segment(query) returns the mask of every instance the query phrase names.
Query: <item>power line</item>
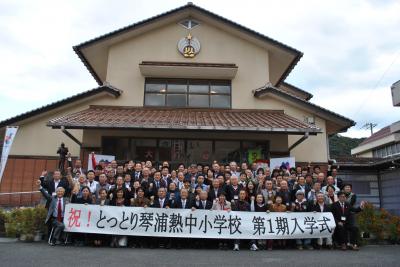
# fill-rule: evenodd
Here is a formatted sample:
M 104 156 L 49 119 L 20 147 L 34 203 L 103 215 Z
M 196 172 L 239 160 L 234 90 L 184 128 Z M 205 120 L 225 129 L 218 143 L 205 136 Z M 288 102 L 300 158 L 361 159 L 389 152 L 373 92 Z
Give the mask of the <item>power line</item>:
M 383 73 L 380 78 L 375 85 L 369 92 L 363 100 L 360 105 L 357 109 L 354 114 L 354 118 L 356 116 L 363 106 L 365 104 L 366 100 L 370 98 L 370 96 L 377 88 L 382 81 L 386 74 L 391 68 L 393 65 L 397 60 L 400 55 L 400 51 L 399 50 L 396 54 L 396 55 L 391 63 L 386 69 Z

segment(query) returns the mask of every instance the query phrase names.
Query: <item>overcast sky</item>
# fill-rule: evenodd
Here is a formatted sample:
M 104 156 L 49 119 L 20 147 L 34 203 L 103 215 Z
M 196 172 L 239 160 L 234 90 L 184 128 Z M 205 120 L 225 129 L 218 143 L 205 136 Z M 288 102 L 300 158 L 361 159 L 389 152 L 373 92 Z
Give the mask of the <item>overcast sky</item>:
M 378 123 L 376 130 L 400 119 L 400 108 L 392 107 L 390 86 L 400 78 L 400 1 L 281 1 L 192 1 L 197 5 L 259 32 L 304 52 L 303 57 L 287 79 L 291 83 L 310 92 L 314 95 L 312 102 L 355 120 L 358 124 L 344 135 L 355 137 L 364 137 L 369 135 L 369 131 L 358 129 L 366 122 Z M 116 1 L 85 1 L 6 1 L 0 0 L 0 71 L 1 85 L 0 96 L 0 121 L 97 86 L 97 84 L 72 50 L 72 46 L 114 30 L 172 9 L 187 3 L 187 1 Z

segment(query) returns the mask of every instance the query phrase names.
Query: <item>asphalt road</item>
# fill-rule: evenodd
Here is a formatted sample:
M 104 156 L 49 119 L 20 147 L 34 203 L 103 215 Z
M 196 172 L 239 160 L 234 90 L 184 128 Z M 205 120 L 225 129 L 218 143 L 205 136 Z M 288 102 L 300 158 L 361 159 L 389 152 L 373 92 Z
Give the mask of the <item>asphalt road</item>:
M 275 250 L 271 251 L 255 251 L 243 250 L 236 252 L 230 250 L 226 251 L 201 249 L 197 250 L 191 249 L 178 250 L 174 249 L 148 249 L 76 247 L 70 246 L 66 247 L 60 246 L 51 247 L 44 243 L 0 242 L 0 266 L 10 267 L 29 266 L 54 266 L 59 267 L 66 266 L 70 267 L 85 266 L 147 266 L 219 266 L 288 266 L 292 267 L 299 266 L 333 266 L 337 267 L 348 266 L 400 266 L 400 246 L 365 246 L 359 252 L 337 250 L 331 251 L 324 250 L 320 251 Z

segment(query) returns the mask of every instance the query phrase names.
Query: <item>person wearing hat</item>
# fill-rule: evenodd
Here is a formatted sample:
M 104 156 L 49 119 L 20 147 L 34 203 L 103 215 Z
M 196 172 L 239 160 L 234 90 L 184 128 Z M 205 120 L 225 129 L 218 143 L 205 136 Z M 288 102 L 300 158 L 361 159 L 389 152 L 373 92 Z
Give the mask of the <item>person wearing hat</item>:
M 292 204 L 292 211 L 295 212 L 306 212 L 310 211 L 309 205 L 305 197 L 305 195 L 304 191 L 300 190 L 298 190 L 295 195 L 296 197 L 295 201 Z M 301 250 L 305 247 L 310 250 L 314 249 L 311 245 L 311 239 L 296 239 L 296 244 L 298 249 Z

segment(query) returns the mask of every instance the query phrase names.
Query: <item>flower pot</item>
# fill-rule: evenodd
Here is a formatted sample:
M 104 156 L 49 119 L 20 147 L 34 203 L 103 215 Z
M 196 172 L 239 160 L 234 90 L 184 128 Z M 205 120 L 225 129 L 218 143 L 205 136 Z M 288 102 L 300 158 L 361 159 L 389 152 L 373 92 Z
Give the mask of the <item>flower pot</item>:
M 35 231 L 35 235 L 33 239 L 34 242 L 38 242 L 42 241 L 43 237 L 43 233 L 40 231 Z
M 362 232 L 361 234 L 362 238 L 367 239 L 371 238 L 370 237 L 370 233 L 368 232 Z
M 21 234 L 19 238 L 20 241 L 26 241 L 26 234 Z
M 34 234 L 26 234 L 26 237 L 25 242 L 33 242 L 34 238 Z

